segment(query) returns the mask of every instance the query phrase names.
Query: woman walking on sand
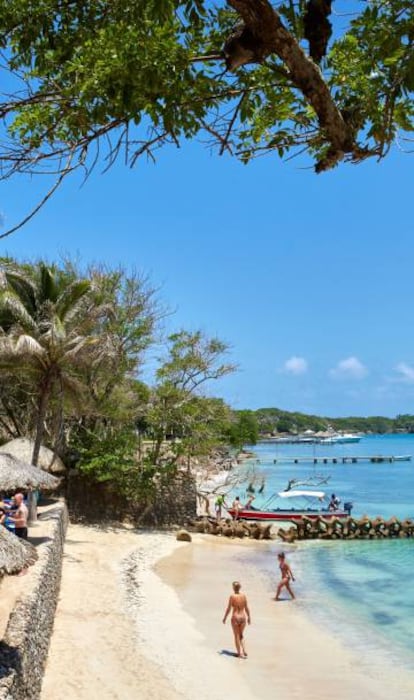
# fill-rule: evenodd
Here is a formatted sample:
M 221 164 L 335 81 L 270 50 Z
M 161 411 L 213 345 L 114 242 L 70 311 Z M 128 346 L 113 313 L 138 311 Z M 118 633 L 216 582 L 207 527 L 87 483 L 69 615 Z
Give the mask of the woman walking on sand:
M 275 600 L 280 600 L 279 596 L 283 588 L 286 588 L 292 599 L 295 599 L 295 596 L 292 590 L 290 585 L 290 581 L 295 581 L 294 577 L 290 567 L 286 561 L 284 552 L 278 554 L 279 566 L 281 573 L 281 580 L 278 585 L 275 597 Z
M 251 624 L 250 612 L 245 594 L 240 593 L 241 585 L 237 580 L 232 585 L 234 593 L 230 595 L 227 607 L 223 619 L 223 624 L 225 624 L 227 617 L 232 609 L 232 614 L 231 621 L 237 654 L 238 658 L 247 658 L 243 635 L 246 624 Z

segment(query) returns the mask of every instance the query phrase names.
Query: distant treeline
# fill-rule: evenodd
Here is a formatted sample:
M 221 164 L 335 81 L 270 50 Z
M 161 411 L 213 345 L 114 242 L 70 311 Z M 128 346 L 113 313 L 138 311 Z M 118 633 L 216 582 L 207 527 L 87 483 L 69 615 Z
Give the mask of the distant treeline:
M 325 431 L 330 427 L 337 431 L 384 433 L 403 432 L 414 433 L 414 415 L 404 414 L 391 418 L 381 416 L 363 417 L 350 417 L 338 418 L 324 417 L 295 412 L 286 411 L 276 408 L 262 408 L 255 411 L 241 411 L 235 413 L 249 414 L 250 421 L 257 424 L 258 435 L 284 433 L 301 433 L 309 429 L 316 431 Z

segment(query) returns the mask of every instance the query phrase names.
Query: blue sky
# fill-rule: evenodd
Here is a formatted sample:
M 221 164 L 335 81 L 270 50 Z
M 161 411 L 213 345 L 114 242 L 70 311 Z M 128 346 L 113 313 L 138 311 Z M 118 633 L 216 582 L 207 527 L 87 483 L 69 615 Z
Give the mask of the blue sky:
M 23 259 L 45 257 L 51 260 L 68 253 L 85 262 L 98 261 L 135 268 L 149 275 L 163 302 L 177 310 L 166 322 L 167 330 L 200 328 L 232 345 L 231 360 L 239 365 L 239 372 L 217 384 L 213 392 L 239 408 L 278 407 L 332 416 L 414 413 L 414 372 L 413 275 L 414 250 L 413 199 L 413 157 L 396 151 L 380 164 L 370 161 L 357 166 L 343 166 L 330 173 L 316 176 L 298 160 L 282 163 L 274 157 L 261 158 L 247 166 L 210 153 L 203 145 L 192 143 L 179 150 L 171 148 L 159 153 L 156 166 L 143 161 L 132 171 L 119 164 L 103 176 L 98 169 L 83 187 L 74 175 L 31 223 L 9 238 L 0 241 L 0 251 Z M 7 228 L 24 216 L 47 184 L 40 179 L 19 179 L 0 185 L 0 206 Z

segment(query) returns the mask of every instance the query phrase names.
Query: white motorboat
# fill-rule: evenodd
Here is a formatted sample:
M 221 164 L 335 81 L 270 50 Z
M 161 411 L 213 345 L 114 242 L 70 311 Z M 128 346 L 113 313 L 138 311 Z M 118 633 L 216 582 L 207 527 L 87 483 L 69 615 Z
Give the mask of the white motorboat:
M 320 444 L 334 444 L 351 443 L 355 443 L 361 441 L 361 436 L 355 434 L 347 433 L 336 433 L 320 440 Z

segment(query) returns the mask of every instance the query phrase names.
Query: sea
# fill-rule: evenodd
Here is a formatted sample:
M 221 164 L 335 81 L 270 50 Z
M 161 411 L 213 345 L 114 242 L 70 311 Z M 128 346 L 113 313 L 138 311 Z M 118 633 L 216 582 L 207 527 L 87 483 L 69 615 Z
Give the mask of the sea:
M 378 660 L 383 658 L 412 668 L 414 659 L 414 539 L 384 539 L 386 540 L 332 541 L 311 540 L 290 545 L 279 544 L 278 550 L 284 550 L 296 577 L 295 586 L 297 602 L 315 622 L 323 626 L 353 649 Z M 352 513 L 355 518 L 364 515 L 414 519 L 414 434 L 365 435 L 360 442 L 328 445 L 316 444 L 287 444 L 261 443 L 250 448 L 256 454 L 250 465 L 255 471 L 256 506 L 260 507 L 275 493 L 285 489 L 290 479 L 326 481 L 316 489 L 334 493 L 344 502 L 351 501 L 354 505 Z M 253 563 L 269 581 L 275 582 L 275 561 L 262 551 L 255 551 Z M 372 463 L 367 461 L 340 463 L 340 457 L 365 456 L 412 456 L 411 461 Z M 339 458 L 336 464 L 314 464 L 313 460 L 318 457 Z M 296 456 L 310 458 L 304 463 L 295 464 L 287 460 Z M 258 494 L 258 488 L 263 483 L 263 494 Z

